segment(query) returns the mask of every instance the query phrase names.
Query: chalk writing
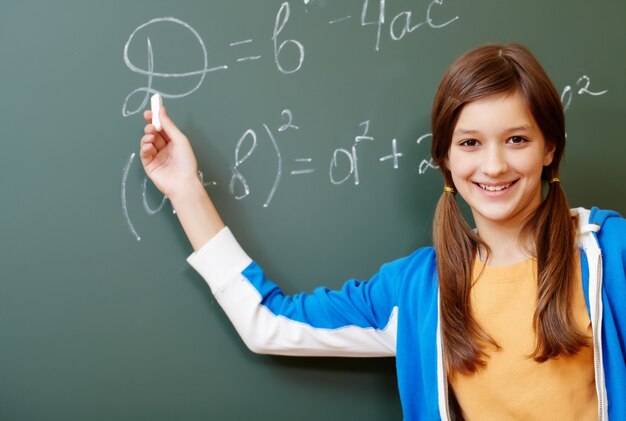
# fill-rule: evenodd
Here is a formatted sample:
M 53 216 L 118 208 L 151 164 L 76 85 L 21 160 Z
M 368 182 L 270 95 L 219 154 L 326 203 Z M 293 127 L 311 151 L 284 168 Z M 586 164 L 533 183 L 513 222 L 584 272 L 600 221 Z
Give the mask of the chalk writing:
M 398 152 L 397 147 L 397 141 L 394 137 L 394 139 L 392 139 L 392 154 L 382 157 L 379 160 L 382 162 L 391 159 L 393 163 L 393 168 L 398 170 L 399 166 L 398 158 L 403 156 L 403 154 Z
M 230 69 L 227 64 L 209 66 L 209 55 L 205 44 L 199 33 L 189 24 L 174 17 L 160 17 L 141 24 L 132 32 L 124 46 L 124 62 L 130 71 L 147 77 L 146 85 L 135 89 L 127 95 L 123 103 L 122 115 L 126 117 L 140 112 L 147 106 L 149 97 L 156 92 L 164 98 L 181 98 L 191 94 L 199 89 L 208 73 Z M 198 44 L 202 62 L 201 68 L 186 72 L 174 73 L 157 71 L 154 67 L 154 51 L 150 37 L 146 37 L 147 59 L 146 68 L 142 68 L 134 64 L 129 57 L 129 49 L 140 33 L 149 29 L 155 30 L 165 25 L 173 25 L 192 34 Z M 278 71 L 284 74 L 291 74 L 299 71 L 303 66 L 305 55 L 304 45 L 299 41 L 292 39 L 280 41 L 279 37 L 290 19 L 291 11 L 289 1 L 281 4 L 276 16 L 271 39 L 273 44 L 273 57 Z M 425 11 L 425 20 L 413 24 L 414 12 L 405 10 L 393 17 L 388 29 L 390 38 L 394 41 L 399 41 L 408 34 L 423 26 L 432 29 L 442 29 L 457 20 L 460 16 L 455 16 L 449 19 L 435 20 L 432 15 L 435 7 L 443 6 L 444 0 L 431 0 Z M 370 12 L 370 0 L 364 0 L 361 11 L 360 26 L 364 27 L 372 25 L 376 27 L 375 50 L 380 51 L 382 30 L 385 23 L 385 0 L 377 0 L 377 10 Z M 155 87 L 157 80 L 171 78 L 199 78 L 192 87 L 182 92 L 165 92 Z M 246 63 L 263 59 L 261 54 L 248 54 L 235 59 L 235 63 Z M 253 38 L 228 43 L 229 47 L 238 47 L 253 44 Z M 129 101 L 137 95 L 143 95 L 138 107 L 129 110 Z M 289 51 L 295 51 L 296 59 L 292 65 L 286 65 L 285 61 Z M 329 25 L 351 20 L 352 14 L 329 21 Z M 375 19 L 368 21 L 368 15 L 375 15 Z
M 147 106 L 150 95 L 158 92 L 164 98 L 180 98 L 190 95 L 201 87 L 207 74 L 213 72 L 230 68 L 226 64 L 209 66 L 209 58 L 207 49 L 201 36 L 191 25 L 179 19 L 172 17 L 162 17 L 153 19 L 138 26 L 130 35 L 124 46 L 123 60 L 130 71 L 147 77 L 147 84 L 134 90 L 128 94 L 124 100 L 121 113 L 125 117 L 141 112 Z M 147 68 L 142 68 L 134 64 L 129 57 L 129 49 L 139 33 L 155 26 L 164 24 L 177 26 L 186 31 L 190 32 L 197 41 L 200 49 L 203 66 L 193 71 L 176 73 L 156 71 L 154 67 L 154 52 L 150 38 L 146 36 L 147 54 Z M 278 69 L 281 73 L 288 74 L 296 72 L 301 69 L 304 59 L 304 46 L 298 41 L 290 39 L 279 42 L 278 37 L 290 18 L 290 8 L 288 2 L 283 2 L 277 14 L 272 38 L 274 49 L 274 59 Z M 154 87 L 155 79 L 184 78 L 194 78 L 199 78 L 193 87 L 182 92 L 164 92 Z M 297 65 L 292 68 L 288 68 L 282 64 L 280 58 L 283 54 L 283 50 L 290 45 L 296 46 L 298 55 Z M 259 60 L 263 57 L 257 53 L 237 58 L 234 62 L 239 63 Z M 138 107 L 129 110 L 129 102 L 137 95 L 144 95 Z M 229 47 L 234 47 L 251 44 L 254 39 L 246 39 L 230 43 Z
M 287 123 L 278 128 L 278 132 L 282 132 L 290 128 L 297 130 L 299 130 L 297 126 L 293 125 L 293 117 L 292 112 L 288 109 L 284 109 L 281 113 L 281 117 L 282 117 L 286 118 L 287 122 Z
M 272 132 L 266 124 L 262 124 L 265 129 L 271 142 L 277 156 L 277 172 L 274 183 L 268 196 L 268 197 L 262 207 L 267 207 L 271 201 L 274 195 L 280 181 L 282 173 L 282 158 L 276 141 Z
M 202 184 L 205 186 L 216 186 L 217 184 L 217 182 L 213 181 L 204 181 L 204 176 L 203 172 L 199 170 L 198 173 L 198 175 Z
M 380 46 L 380 42 L 382 26 L 385 20 L 385 0 L 379 0 L 378 11 L 377 17 L 376 21 L 372 21 L 366 22 L 366 18 L 369 7 L 369 0 L 364 0 L 361 16 L 361 26 L 376 25 L 377 31 L 376 33 L 375 50 L 379 52 Z
M 121 187 L 121 201 L 123 214 L 125 218 L 128 227 L 131 233 L 137 241 L 140 241 L 141 239 L 130 219 L 127 205 L 126 188 L 129 171 L 132 163 L 136 155 L 135 153 L 131 153 L 124 167 L 123 171 Z
M 200 34 L 189 24 L 174 17 L 162 17 L 153 19 L 138 26 L 130 35 L 124 46 L 124 61 L 127 67 L 133 72 L 147 77 L 147 83 L 129 93 L 124 100 L 122 108 L 122 115 L 126 117 L 140 112 L 146 107 L 150 96 L 155 93 L 159 93 L 164 98 L 181 98 L 189 95 L 199 89 L 208 73 L 229 69 L 227 64 L 209 66 L 209 58 L 206 46 Z M 160 72 L 154 68 L 154 51 L 151 39 L 146 36 L 147 58 L 146 68 L 142 68 L 134 64 L 129 57 L 129 49 L 139 32 L 154 28 L 158 25 L 174 25 L 192 34 L 199 46 L 203 65 L 200 69 L 180 73 Z M 276 15 L 272 36 L 274 60 L 278 70 L 284 74 L 290 74 L 299 71 L 303 65 L 305 54 L 304 44 L 294 39 L 279 41 L 279 36 L 289 20 L 291 11 L 289 2 L 283 2 Z M 433 7 L 443 5 L 443 0 L 432 0 L 427 7 L 425 20 L 414 24 L 412 22 L 413 12 L 405 11 L 398 14 L 392 19 L 389 29 L 391 39 L 397 41 L 403 38 L 409 33 L 424 25 L 434 29 L 440 29 L 450 24 L 460 17 L 456 16 L 441 23 L 436 23 L 431 16 Z M 380 49 L 381 35 L 385 19 L 385 0 L 378 0 L 378 8 L 375 21 L 366 21 L 370 5 L 369 0 L 364 0 L 361 12 L 361 26 L 375 25 L 377 29 L 375 45 L 376 52 Z M 165 92 L 155 87 L 156 80 L 170 78 L 199 78 L 193 86 L 183 92 Z M 295 47 L 296 55 L 296 64 L 289 66 L 285 65 L 282 57 L 286 55 L 287 46 Z M 250 62 L 259 60 L 263 57 L 258 54 L 249 54 L 235 59 L 236 63 Z M 229 43 L 230 48 L 252 44 L 253 39 L 250 38 Z M 129 109 L 129 101 L 138 94 L 143 96 L 137 108 Z M 328 22 L 333 24 L 349 20 L 351 15 Z
M 420 175 L 425 174 L 428 169 L 438 169 L 439 167 L 438 166 L 434 164 L 433 159 L 430 157 L 426 159 L 422 159 L 419 165 L 418 171 Z M 430 139 L 432 140 L 432 133 L 428 133 L 419 137 L 416 142 L 419 146 L 423 140 L 431 138 Z
M 245 199 L 250 193 L 250 187 L 242 173 L 240 172 L 239 167 L 252 156 L 257 146 L 257 135 L 255 130 L 251 129 L 247 129 L 237 143 L 235 150 L 235 163 L 231 169 L 231 179 L 229 185 L 230 193 L 238 200 Z M 274 133 L 267 124 L 263 123 L 262 125 L 272 146 L 276 156 L 276 175 L 270 191 L 262 207 L 268 207 L 276 192 L 282 176 L 283 166 L 282 157 Z M 284 109 L 280 115 L 287 118 L 287 123 L 279 127 L 278 131 L 283 132 L 288 129 L 296 130 L 299 128 L 292 124 L 293 118 L 292 112 L 288 109 Z M 246 139 L 250 139 L 251 143 L 245 155 L 241 156 L 241 149 Z M 292 172 L 293 175 L 308 173 L 311 171 L 305 170 Z M 243 191 L 240 193 L 236 193 L 236 189 L 239 185 Z
M 207 73 L 227 69 L 229 66 L 223 65 L 209 67 L 207 49 L 202 39 L 196 30 L 186 23 L 173 17 L 154 18 L 138 27 L 131 33 L 124 47 L 124 61 L 127 67 L 133 72 L 148 77 L 148 82 L 146 86 L 135 89 L 124 100 L 122 111 L 123 116 L 128 116 L 139 112 L 145 108 L 148 102 L 148 98 L 155 93 L 160 93 L 163 98 L 180 98 L 189 95 L 197 90 L 202 84 Z M 148 69 L 143 69 L 133 64 L 130 59 L 128 53 L 129 47 L 139 31 L 148 27 L 160 23 L 164 23 L 178 25 L 193 34 L 199 44 L 202 54 L 203 67 L 201 69 L 182 73 L 163 73 L 154 71 L 154 62 L 153 51 L 150 39 L 147 37 Z M 153 88 L 154 78 L 180 78 L 199 77 L 199 81 L 190 89 L 181 93 L 171 93 L 161 92 Z M 139 106 L 133 110 L 128 110 L 128 102 L 135 94 L 143 94 L 144 98 Z
M 298 41 L 290 39 L 278 44 L 278 36 L 285 26 L 290 16 L 290 8 L 288 2 L 283 2 L 277 14 L 272 38 L 273 42 L 275 63 L 281 73 L 288 74 L 296 72 L 301 68 L 304 58 L 304 46 Z M 289 70 L 284 68 L 280 61 L 279 57 L 283 49 L 286 45 L 295 45 L 298 50 L 298 62 L 297 66 Z
M 246 56 L 236 59 L 236 62 L 240 63 L 246 61 L 257 60 L 261 58 L 261 55 L 254 55 L 252 56 Z M 252 43 L 254 41 L 251 39 L 246 39 L 246 40 L 235 42 L 229 44 L 230 47 Z
M 363 127 L 363 134 L 355 137 L 355 143 L 358 143 L 362 141 L 372 141 L 375 139 L 374 138 L 368 135 L 370 123 L 370 120 L 368 120 L 361 122 L 358 127 Z
M 351 175 L 355 174 L 354 179 L 354 184 L 357 185 L 359 184 L 358 170 L 356 166 L 358 161 L 356 149 L 354 145 L 351 152 L 343 148 L 339 148 L 334 151 L 333 156 L 331 161 L 330 170 L 329 174 L 331 183 L 337 185 L 341 184 L 348 180 Z M 334 169 L 338 167 L 338 158 L 339 154 L 343 154 L 348 160 L 350 167 L 349 171 L 345 177 L 337 181 L 334 175 Z
M 292 169 L 291 174 L 294 175 L 310 174 L 316 171 L 314 170 L 316 169 L 307 168 L 309 169 L 293 170 Z M 304 162 L 309 163 L 313 162 L 311 158 L 301 158 L 297 159 L 294 159 L 294 162 L 302 163 Z
M 164 206 L 168 199 L 164 194 L 160 205 L 156 209 L 152 209 L 149 205 L 147 199 L 147 186 L 148 178 L 144 176 L 144 180 L 142 184 L 142 199 L 145 212 L 149 215 L 153 215 L 157 213 L 162 210 Z
M 353 16 L 349 15 L 341 18 L 335 19 L 328 22 L 329 24 L 333 24 L 341 22 L 346 20 L 351 19 L 351 17 Z
M 425 14 L 425 20 L 417 23 L 413 23 L 413 11 L 404 11 L 399 13 L 392 18 L 389 27 L 389 32 L 390 38 L 394 41 L 398 41 L 404 38 L 408 34 L 425 25 L 432 29 L 441 29 L 449 25 L 460 18 L 457 16 L 439 23 L 433 19 L 432 15 L 434 6 L 443 6 L 443 0 L 432 0 L 427 7 Z M 375 50 L 379 52 L 380 48 L 382 30 L 385 23 L 385 0 L 378 0 L 378 9 L 376 14 L 376 20 L 366 21 L 369 9 L 369 0 L 364 0 L 363 6 L 361 12 L 361 26 L 376 25 L 376 31 Z M 344 19 L 331 22 L 334 23 Z
M 245 40 L 234 42 L 229 44 L 231 47 L 234 46 L 250 43 L 254 40 L 251 39 L 247 39 Z
M 249 128 L 242 136 L 237 143 L 235 151 L 235 163 L 231 170 L 232 174 L 231 180 L 229 186 L 230 191 L 238 201 L 246 197 L 250 194 L 250 189 L 248 183 L 239 170 L 239 166 L 245 162 L 252 154 L 256 148 L 257 144 L 257 137 L 255 131 Z M 240 158 L 240 151 L 244 141 L 248 136 L 252 141 L 252 143 L 244 156 Z M 243 187 L 243 193 L 239 195 L 235 193 L 235 187 L 238 182 Z
M 329 174 L 331 183 L 337 185 L 342 184 L 352 176 L 355 185 L 359 185 L 360 181 L 358 161 L 357 146 L 361 141 L 372 141 L 375 139 L 368 135 L 370 122 L 371 121 L 367 120 L 360 123 L 359 126 L 363 128 L 363 134 L 355 137 L 354 143 L 349 151 L 343 148 L 339 148 L 334 151 L 331 161 Z M 339 180 L 335 180 L 335 172 L 338 166 L 338 157 L 342 154 L 348 161 L 350 168 L 348 172 L 344 178 Z
M 257 60 L 261 58 L 261 56 L 249 56 L 247 57 L 238 58 L 237 61 L 238 62 L 249 61 L 253 60 Z
M 440 29 L 445 27 L 459 19 L 459 16 L 456 16 L 440 24 L 434 23 L 431 14 L 433 6 L 437 5 L 439 6 L 443 5 L 443 0 L 433 0 L 429 5 L 427 9 L 427 13 L 426 22 L 431 28 L 436 29 Z
M 590 91 L 589 87 L 591 83 L 591 79 L 586 75 L 582 75 L 577 81 L 575 85 L 580 88 L 575 92 L 579 95 L 585 95 L 598 96 L 606 94 L 609 90 L 595 91 Z M 563 110 L 566 111 L 570 108 L 573 96 L 573 89 L 571 85 L 566 85 L 563 90 L 561 94 L 561 102 L 563 105 Z

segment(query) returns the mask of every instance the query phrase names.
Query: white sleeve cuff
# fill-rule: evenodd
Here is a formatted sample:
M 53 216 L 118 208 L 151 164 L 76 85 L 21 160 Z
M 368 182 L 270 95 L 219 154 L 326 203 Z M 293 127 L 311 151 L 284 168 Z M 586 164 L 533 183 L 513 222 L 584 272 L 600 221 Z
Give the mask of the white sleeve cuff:
M 239 279 L 240 275 L 243 271 L 252 261 L 239 244 L 228 227 L 225 227 L 202 247 L 187 258 L 188 263 L 200 274 L 210 287 L 214 295 L 218 294 L 228 286 L 233 281 Z

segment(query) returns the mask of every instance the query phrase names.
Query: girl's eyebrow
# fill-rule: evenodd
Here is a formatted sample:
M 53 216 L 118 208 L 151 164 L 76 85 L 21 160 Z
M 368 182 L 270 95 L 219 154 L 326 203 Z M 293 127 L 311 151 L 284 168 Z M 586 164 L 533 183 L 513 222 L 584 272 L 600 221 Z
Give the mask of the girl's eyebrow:
M 533 127 L 532 125 L 528 124 L 518 126 L 509 128 L 502 132 L 504 133 L 521 132 L 525 132 L 532 131 Z
M 501 133 L 506 134 L 516 132 L 527 132 L 532 130 L 533 126 L 529 124 L 523 124 L 523 125 L 511 127 L 506 129 Z M 474 135 L 482 133 L 478 130 L 472 129 L 465 129 L 461 128 L 457 129 L 453 132 L 453 136 L 457 136 Z
M 462 135 L 472 135 L 480 133 L 478 130 L 466 129 L 457 129 L 453 132 L 453 136 Z

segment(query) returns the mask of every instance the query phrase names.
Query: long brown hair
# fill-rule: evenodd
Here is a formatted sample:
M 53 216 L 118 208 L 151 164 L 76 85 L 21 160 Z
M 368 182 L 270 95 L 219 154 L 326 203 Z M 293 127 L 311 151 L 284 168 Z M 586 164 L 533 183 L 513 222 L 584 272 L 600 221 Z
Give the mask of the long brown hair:
M 542 170 L 542 181 L 546 182 L 557 177 L 565 145 L 564 115 L 559 95 L 540 64 L 526 48 L 517 44 L 480 46 L 469 51 L 457 59 L 447 70 L 437 90 L 432 111 L 432 158 L 441 169 L 446 186 L 454 187 L 452 177 L 445 164 L 455 126 L 465 104 L 495 94 L 518 92 L 522 96 L 545 139 L 547 147 L 554 147 L 553 161 Z M 569 303 L 574 289 L 575 231 L 565 194 L 559 182 L 549 183 L 546 197 L 522 228 L 521 238 L 538 261 L 538 298 L 533 321 L 537 345 L 531 356 L 539 363 L 562 355 L 573 355 L 587 344 L 587 338 L 576 329 Z M 499 346 L 484 331 L 473 318 L 470 306 L 470 297 L 474 260 L 480 247 L 489 252 L 489 248 L 470 227 L 462 215 L 454 193 L 444 192 L 437 205 L 433 229 L 440 289 L 441 322 L 445 356 L 450 372 L 474 373 L 486 364 L 485 345 Z

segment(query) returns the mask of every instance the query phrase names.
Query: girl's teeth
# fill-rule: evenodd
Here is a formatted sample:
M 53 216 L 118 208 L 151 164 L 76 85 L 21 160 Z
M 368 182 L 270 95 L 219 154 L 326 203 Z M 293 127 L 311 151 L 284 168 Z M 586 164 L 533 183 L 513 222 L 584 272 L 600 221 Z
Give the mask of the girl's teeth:
M 481 184 L 479 184 L 480 187 L 485 190 L 490 191 L 500 191 L 509 187 L 510 186 L 510 182 L 509 184 L 498 186 L 489 186 Z

